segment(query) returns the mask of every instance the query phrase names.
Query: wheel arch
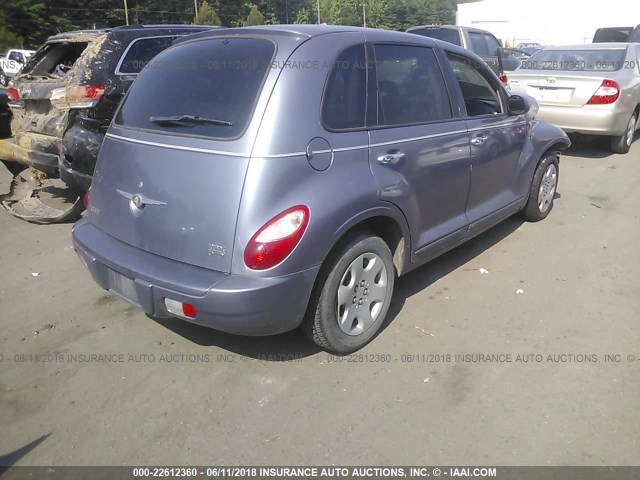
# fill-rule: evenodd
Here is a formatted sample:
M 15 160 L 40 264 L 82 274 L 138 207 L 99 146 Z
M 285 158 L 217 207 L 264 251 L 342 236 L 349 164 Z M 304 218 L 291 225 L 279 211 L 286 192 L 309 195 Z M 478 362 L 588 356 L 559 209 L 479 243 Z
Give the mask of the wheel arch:
M 323 267 L 327 264 L 331 264 L 336 253 L 354 234 L 365 232 L 369 232 L 381 238 L 388 246 L 392 254 L 393 262 L 398 276 L 403 274 L 406 270 L 407 263 L 410 262 L 411 240 L 410 231 L 406 219 L 400 210 L 396 207 L 390 205 L 368 210 L 352 217 L 339 228 L 331 239 L 331 247 L 323 262 Z

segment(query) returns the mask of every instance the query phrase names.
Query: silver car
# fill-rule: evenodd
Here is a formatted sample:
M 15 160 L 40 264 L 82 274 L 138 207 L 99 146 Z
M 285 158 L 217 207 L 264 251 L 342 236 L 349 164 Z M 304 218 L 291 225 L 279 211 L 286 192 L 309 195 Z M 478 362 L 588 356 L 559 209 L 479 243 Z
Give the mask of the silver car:
M 559 128 L 532 119 L 536 108 L 522 97 L 509 94 L 481 58 L 458 46 L 411 34 L 353 27 L 289 25 L 232 29 L 186 37 L 156 57 L 137 77 L 106 135 L 93 177 L 87 217 L 73 227 L 74 247 L 98 284 L 153 316 L 179 318 L 224 331 L 248 335 L 276 334 L 301 326 L 312 340 L 330 352 L 351 353 L 369 342 L 384 323 L 392 297 L 395 279 L 519 212 L 530 221 L 543 220 L 551 211 L 559 176 L 559 152 L 571 143 Z
M 540 106 L 538 118 L 560 127 L 568 133 L 611 136 L 611 150 L 615 153 L 628 153 L 635 133 L 639 126 L 640 96 L 640 43 L 600 43 L 571 46 L 558 46 L 548 47 L 535 54 L 508 76 L 513 93 L 527 94 L 536 98 Z

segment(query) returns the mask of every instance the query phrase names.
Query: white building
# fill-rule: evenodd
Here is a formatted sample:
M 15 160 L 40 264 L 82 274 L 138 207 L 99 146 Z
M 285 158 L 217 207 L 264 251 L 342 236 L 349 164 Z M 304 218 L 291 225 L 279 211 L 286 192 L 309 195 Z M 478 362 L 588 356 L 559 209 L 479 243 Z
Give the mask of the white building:
M 597 28 L 633 26 L 640 24 L 640 0 L 607 0 L 603 1 L 589 0 L 486 0 L 471 3 L 459 4 L 457 8 L 457 25 L 486 29 L 506 43 L 508 41 L 511 47 L 523 42 L 535 42 L 546 45 L 578 44 L 591 42 Z

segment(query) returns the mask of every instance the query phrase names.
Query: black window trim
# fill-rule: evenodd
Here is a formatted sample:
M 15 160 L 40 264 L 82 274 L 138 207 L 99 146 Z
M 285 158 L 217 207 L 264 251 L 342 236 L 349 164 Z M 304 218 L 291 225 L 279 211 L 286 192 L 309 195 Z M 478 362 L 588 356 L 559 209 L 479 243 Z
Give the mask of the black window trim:
M 471 64 L 478 65 L 477 69 L 481 76 L 489 83 L 493 90 L 497 93 L 502 111 L 498 114 L 485 114 L 472 116 L 468 114 L 464 100 L 464 96 L 457 82 L 452 66 L 449 67 L 452 71 L 453 78 L 456 79 L 456 87 L 458 91 L 459 97 L 462 102 L 460 106 L 464 111 L 462 118 L 466 120 L 482 118 L 498 118 L 509 117 L 507 108 L 504 88 L 500 85 L 495 80 L 488 72 L 494 73 L 485 65 L 482 64 L 485 62 L 478 62 L 474 59 L 464 54 L 447 49 L 445 49 L 444 53 L 447 58 L 451 55 L 468 61 Z
M 120 69 L 125 59 L 133 45 L 139 41 L 144 40 L 156 39 L 161 38 L 172 38 L 175 40 L 183 36 L 178 34 L 164 34 L 166 35 L 148 36 L 138 37 L 132 40 L 127 47 L 119 59 L 114 71 L 115 75 L 122 76 L 138 76 L 139 72 L 135 73 L 131 73 L 123 72 Z
M 375 97 L 373 100 L 376 110 L 376 124 L 368 127 L 368 130 L 378 130 L 437 124 L 459 121 L 461 117 L 457 117 L 454 106 L 452 102 L 452 92 L 450 91 L 444 68 L 440 60 L 438 53 L 438 45 L 433 46 L 415 43 L 386 41 L 374 41 L 370 43 L 373 56 L 374 54 L 373 85 L 373 90 L 375 93 Z M 379 122 L 379 114 L 378 110 L 379 103 L 377 100 L 378 91 L 377 80 L 377 59 L 375 59 L 375 45 L 390 45 L 397 46 L 418 47 L 431 49 L 434 54 L 437 63 L 440 69 L 447 93 L 451 114 L 451 118 L 427 121 L 393 125 L 381 125 Z

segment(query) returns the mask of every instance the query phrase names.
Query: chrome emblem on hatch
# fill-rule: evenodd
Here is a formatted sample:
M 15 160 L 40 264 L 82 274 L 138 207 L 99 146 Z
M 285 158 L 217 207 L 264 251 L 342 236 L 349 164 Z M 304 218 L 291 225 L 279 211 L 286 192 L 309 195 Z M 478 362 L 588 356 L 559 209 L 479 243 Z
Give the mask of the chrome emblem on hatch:
M 546 79 L 548 83 L 554 83 L 556 82 L 556 78 L 554 77 L 549 77 Z
M 148 198 L 138 193 L 134 194 L 120 190 L 118 188 L 117 192 L 126 198 L 130 200 L 130 204 L 129 204 L 131 212 L 134 216 L 139 216 L 147 205 L 166 205 L 166 203 L 164 202 Z
M 135 207 L 140 208 L 142 204 L 143 204 L 142 199 L 139 194 L 134 194 L 131 199 L 132 202 Z

